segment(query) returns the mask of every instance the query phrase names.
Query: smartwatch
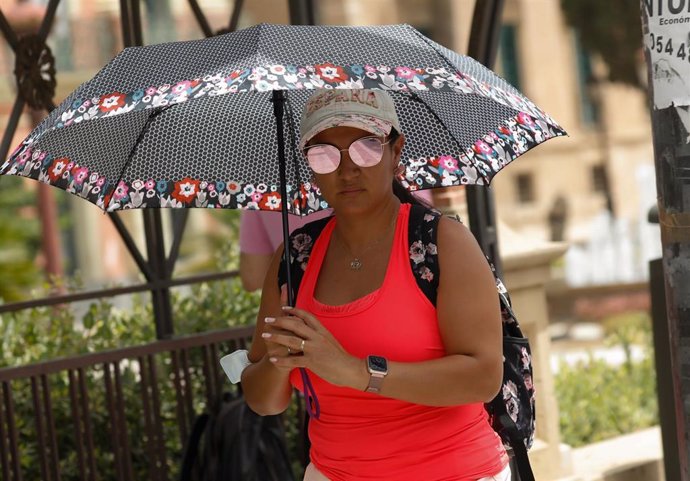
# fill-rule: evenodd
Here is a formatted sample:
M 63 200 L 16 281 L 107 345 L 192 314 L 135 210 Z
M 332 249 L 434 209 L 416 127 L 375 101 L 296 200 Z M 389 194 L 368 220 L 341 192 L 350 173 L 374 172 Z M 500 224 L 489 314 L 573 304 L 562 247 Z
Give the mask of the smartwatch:
M 370 375 L 369 382 L 365 392 L 375 393 L 379 394 L 383 380 L 388 373 L 388 364 L 386 358 L 380 356 L 370 355 L 366 358 L 367 364 L 367 369 Z

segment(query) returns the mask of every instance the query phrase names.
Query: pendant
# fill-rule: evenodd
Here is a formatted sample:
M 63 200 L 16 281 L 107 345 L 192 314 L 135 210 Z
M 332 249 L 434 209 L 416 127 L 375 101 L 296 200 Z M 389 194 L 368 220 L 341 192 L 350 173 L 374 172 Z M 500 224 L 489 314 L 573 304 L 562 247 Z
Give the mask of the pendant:
M 361 269 L 363 264 L 362 263 L 358 258 L 355 258 L 355 259 L 351 261 L 350 266 L 352 270 L 359 270 Z

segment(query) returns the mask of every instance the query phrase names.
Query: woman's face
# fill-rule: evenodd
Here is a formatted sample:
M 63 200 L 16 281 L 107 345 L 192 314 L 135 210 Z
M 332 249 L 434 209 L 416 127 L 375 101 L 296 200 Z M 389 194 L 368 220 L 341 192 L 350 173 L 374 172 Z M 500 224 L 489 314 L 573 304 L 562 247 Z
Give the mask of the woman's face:
M 353 162 L 347 150 L 342 151 L 340 163 L 338 167 L 333 173 L 321 174 L 314 173 L 314 179 L 326 201 L 338 212 L 362 213 L 380 204 L 389 196 L 393 196 L 392 185 L 395 170 L 398 164 L 404 141 L 402 134 L 394 144 L 389 143 L 383 146 L 383 157 L 379 163 L 370 167 L 361 167 Z M 311 139 L 308 145 L 323 144 L 329 144 L 341 149 L 347 149 L 351 143 L 363 137 L 371 137 L 371 133 L 353 127 L 335 127 L 321 132 Z M 381 141 L 386 142 L 387 138 Z

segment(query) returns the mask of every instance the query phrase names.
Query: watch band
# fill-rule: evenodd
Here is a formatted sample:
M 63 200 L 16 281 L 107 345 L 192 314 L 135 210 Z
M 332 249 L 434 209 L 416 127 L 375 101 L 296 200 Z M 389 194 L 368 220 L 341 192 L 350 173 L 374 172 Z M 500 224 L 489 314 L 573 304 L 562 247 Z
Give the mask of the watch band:
M 368 385 L 364 392 L 379 394 L 381 387 L 386 374 L 376 372 L 370 372 L 370 376 Z

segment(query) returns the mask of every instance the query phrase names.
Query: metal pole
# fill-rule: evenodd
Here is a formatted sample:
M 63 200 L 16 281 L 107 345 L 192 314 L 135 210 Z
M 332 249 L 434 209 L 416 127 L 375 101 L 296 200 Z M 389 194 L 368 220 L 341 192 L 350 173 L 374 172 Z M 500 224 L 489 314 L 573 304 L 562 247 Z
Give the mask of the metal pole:
M 497 274 L 502 277 L 502 269 L 498 244 L 495 210 L 493 193 L 488 186 L 466 186 L 466 196 L 470 228 L 483 251 L 492 261 L 496 269 Z M 504 0 L 476 0 L 467 54 L 487 67 L 492 68 L 496 57 Z
M 655 364 L 657 375 L 657 393 L 659 416 L 662 438 L 664 463 L 666 480 L 671 481 L 681 480 L 678 443 L 676 433 L 677 420 L 675 402 L 672 371 L 672 364 L 669 354 L 671 349 L 668 331 L 664 277 L 662 259 L 656 259 L 649 262 L 651 303 Z
M 152 299 L 157 339 L 164 339 L 172 337 L 174 331 L 173 324 L 173 314 L 169 287 L 162 285 L 155 285 L 157 281 L 165 281 L 170 278 L 167 266 L 160 209 L 144 209 L 143 216 L 146 240 L 148 262 L 154 274 L 154 287 L 152 291 Z
M 289 9 L 290 23 L 294 25 L 315 25 L 315 12 L 313 2 L 313 0 L 289 0 Z
M 144 209 L 142 213 L 145 232 L 147 253 L 147 262 L 150 271 L 152 287 L 151 292 L 157 339 L 171 338 L 174 332 L 173 325 L 173 314 L 169 287 L 165 283 L 170 277 L 165 251 L 161 214 L 160 209 Z M 139 46 L 143 45 L 143 35 L 140 14 L 140 0 L 120 0 L 121 20 L 124 47 Z
M 690 117 L 690 89 L 684 80 L 690 77 L 690 65 L 687 58 L 688 48 L 687 24 L 682 23 L 687 14 L 685 8 L 679 8 L 672 2 L 653 2 L 649 0 L 640 0 L 642 25 L 650 93 L 649 98 L 654 148 L 659 222 L 661 231 L 663 279 L 665 291 L 665 316 L 658 304 L 658 295 L 653 296 L 655 317 L 664 316 L 663 327 L 655 326 L 655 333 L 663 333 L 667 337 L 662 340 L 655 339 L 656 346 L 667 351 L 655 355 L 664 361 L 656 369 L 663 369 L 664 365 L 670 371 L 670 387 L 663 384 L 669 377 L 661 375 L 659 389 L 667 388 L 672 399 L 660 402 L 659 409 L 672 409 L 676 422 L 672 425 L 667 422 L 669 413 L 662 415 L 662 426 L 665 451 L 672 448 L 676 452 L 665 452 L 665 456 L 677 460 L 678 465 L 666 473 L 668 480 L 689 480 L 690 453 L 688 443 L 690 431 L 690 411 L 684 407 L 690 405 L 690 268 L 690 151 Z M 655 277 L 649 283 L 661 281 L 658 270 Z

